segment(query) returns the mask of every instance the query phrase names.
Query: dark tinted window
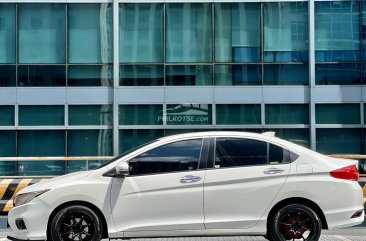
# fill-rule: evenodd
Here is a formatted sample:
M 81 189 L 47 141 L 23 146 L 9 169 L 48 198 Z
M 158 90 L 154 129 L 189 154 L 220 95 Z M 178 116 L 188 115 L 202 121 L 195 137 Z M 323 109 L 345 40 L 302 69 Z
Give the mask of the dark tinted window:
M 267 143 L 261 141 L 246 139 L 237 139 L 217 138 L 216 144 L 216 148 L 215 167 L 218 168 L 228 167 L 243 166 L 262 165 L 267 163 Z
M 196 139 L 194 140 L 190 140 L 180 141 L 161 146 L 149 151 L 144 153 L 137 157 L 129 161 L 130 169 L 130 175 L 141 175 L 148 174 L 163 173 L 184 171 L 197 170 L 200 157 L 202 143 L 202 139 Z
M 217 168 L 260 165 L 271 164 L 271 165 L 288 163 L 293 161 L 288 150 L 282 148 L 276 145 L 261 141 L 248 139 L 222 138 L 217 138 L 216 142 L 215 161 L 215 167 Z

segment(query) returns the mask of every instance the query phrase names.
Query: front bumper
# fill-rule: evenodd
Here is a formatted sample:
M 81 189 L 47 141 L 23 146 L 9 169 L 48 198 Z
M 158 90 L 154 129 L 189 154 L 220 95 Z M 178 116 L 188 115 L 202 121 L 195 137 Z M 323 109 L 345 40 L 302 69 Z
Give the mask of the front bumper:
M 47 240 L 47 230 L 48 220 L 52 210 L 49 205 L 44 202 L 39 198 L 35 198 L 30 202 L 26 204 L 14 208 L 9 212 L 8 217 L 8 222 L 12 231 L 11 232 L 8 239 L 13 240 Z M 22 230 L 18 229 L 16 222 L 17 219 L 23 219 L 26 229 Z

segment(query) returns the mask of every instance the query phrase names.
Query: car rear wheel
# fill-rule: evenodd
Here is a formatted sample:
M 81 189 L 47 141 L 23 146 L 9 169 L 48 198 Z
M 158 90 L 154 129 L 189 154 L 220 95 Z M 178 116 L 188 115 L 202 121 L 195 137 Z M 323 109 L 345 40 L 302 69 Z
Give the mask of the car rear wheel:
M 321 222 L 319 218 L 315 212 L 310 208 L 304 205 L 300 204 L 290 204 L 278 210 L 276 214 L 269 220 L 268 233 L 268 239 L 272 241 L 285 241 L 290 240 L 294 241 L 298 240 L 305 241 L 318 241 L 320 237 L 321 231 Z
M 56 241 L 100 241 L 102 237 L 102 225 L 100 219 L 96 213 L 92 210 L 90 208 L 78 205 L 67 207 L 61 210 L 57 213 L 52 221 L 50 233 L 51 237 L 51 240 Z

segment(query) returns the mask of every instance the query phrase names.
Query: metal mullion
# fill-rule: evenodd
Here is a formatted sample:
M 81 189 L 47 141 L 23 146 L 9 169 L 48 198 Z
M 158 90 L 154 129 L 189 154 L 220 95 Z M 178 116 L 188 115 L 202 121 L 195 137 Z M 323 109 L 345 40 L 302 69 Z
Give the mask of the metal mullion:
M 113 56 L 113 154 L 116 156 L 119 152 L 119 131 L 118 127 L 119 121 L 119 109 L 118 98 L 119 76 L 119 4 L 118 0 L 113 0 Z
M 19 86 L 18 85 L 18 53 L 19 48 L 18 33 L 18 4 L 15 4 L 15 43 L 15 65 L 16 69 L 15 82 L 15 87 Z M 17 94 L 17 89 L 16 91 L 16 96 Z
M 312 150 L 316 151 L 316 122 L 315 117 L 316 113 L 315 108 L 315 99 L 314 95 L 315 87 L 315 34 L 315 5 L 314 0 L 309 0 L 308 5 L 308 27 L 309 49 L 309 98 L 309 113 L 310 135 L 310 146 Z

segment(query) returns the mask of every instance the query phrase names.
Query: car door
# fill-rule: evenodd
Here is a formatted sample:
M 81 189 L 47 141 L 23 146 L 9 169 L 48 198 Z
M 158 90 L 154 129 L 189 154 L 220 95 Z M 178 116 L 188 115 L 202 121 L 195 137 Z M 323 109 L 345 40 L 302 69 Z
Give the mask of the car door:
M 204 186 L 204 197 L 205 227 L 208 229 L 243 229 L 252 227 L 258 222 L 265 211 L 279 192 L 289 173 L 290 169 L 290 152 L 279 146 L 259 140 L 244 138 L 218 137 L 212 139 L 211 152 L 211 157 L 214 167 L 207 170 Z M 208 160 L 208 167 L 212 165 Z
M 203 167 L 201 170 L 199 165 L 204 165 L 207 157 L 208 139 L 207 144 L 203 145 L 204 139 L 190 139 L 172 142 L 152 149 L 129 160 L 130 174 L 124 178 L 114 178 L 112 183 L 111 194 L 111 205 L 113 218 L 117 231 L 122 232 L 126 235 L 126 232 L 187 230 L 204 229 L 203 218 L 203 186 L 205 171 Z

